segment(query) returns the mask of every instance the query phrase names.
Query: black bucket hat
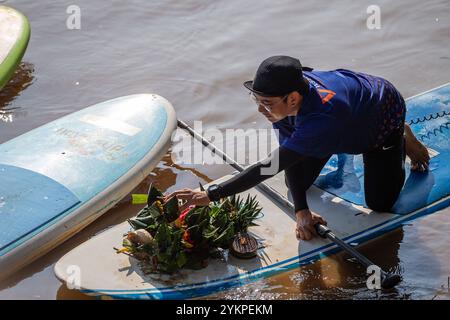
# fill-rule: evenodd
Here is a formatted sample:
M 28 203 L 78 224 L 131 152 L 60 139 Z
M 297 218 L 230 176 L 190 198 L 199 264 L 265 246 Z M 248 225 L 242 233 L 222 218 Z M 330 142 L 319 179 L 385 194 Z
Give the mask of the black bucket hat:
M 248 81 L 244 82 L 244 86 L 251 91 L 259 95 L 268 97 L 275 96 L 283 96 L 293 91 L 299 91 L 303 96 L 307 94 L 309 87 L 308 81 L 304 78 L 302 69 L 313 70 L 309 68 L 303 68 L 299 60 L 295 58 L 287 56 L 273 56 L 264 60 L 259 66 L 253 81 Z

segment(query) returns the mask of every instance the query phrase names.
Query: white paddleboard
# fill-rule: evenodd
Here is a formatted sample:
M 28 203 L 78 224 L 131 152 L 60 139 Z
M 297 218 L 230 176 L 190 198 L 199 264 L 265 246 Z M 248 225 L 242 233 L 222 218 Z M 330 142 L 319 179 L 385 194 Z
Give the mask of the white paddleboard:
M 124 299 L 182 299 L 200 297 L 303 266 L 339 251 L 337 246 L 325 239 L 317 238 L 310 241 L 298 241 L 294 233 L 296 222 L 293 214 L 278 206 L 270 198 L 253 188 L 241 195 L 254 195 L 263 208 L 264 217 L 256 222 L 260 225 L 249 229 L 260 242 L 258 257 L 248 260 L 238 259 L 228 254 L 221 260 L 211 259 L 207 268 L 199 270 L 183 270 L 174 276 L 162 275 L 147 275 L 142 272 L 137 260 L 124 254 L 117 254 L 112 247 L 120 247 L 124 234 L 131 229 L 127 221 L 98 235 L 69 252 L 57 262 L 54 269 L 57 277 L 71 288 L 77 288 L 86 294 L 104 297 Z M 430 171 L 426 173 L 413 173 L 407 168 L 408 176 L 404 189 L 394 209 L 395 213 L 382 213 L 374 212 L 364 206 L 355 192 L 350 192 L 357 184 L 361 188 L 362 174 L 354 174 L 361 170 L 360 158 L 353 161 L 353 174 L 346 175 L 340 186 L 311 187 L 307 194 L 310 208 L 324 217 L 335 234 L 348 243 L 355 245 L 367 242 L 401 226 L 406 222 L 445 208 L 449 205 L 450 173 L 447 165 L 450 155 L 450 141 L 446 130 L 441 123 L 448 121 L 445 115 L 432 120 L 415 124 L 413 128 L 427 146 L 436 151 L 430 162 Z M 450 98 L 450 85 L 446 85 L 408 100 L 408 106 L 415 109 L 410 113 L 416 118 L 420 118 L 431 113 L 443 114 L 442 110 L 447 111 Z M 283 196 L 287 197 L 287 189 L 285 185 L 283 172 L 267 181 L 270 186 Z M 336 170 L 333 166 L 337 159 L 332 159 L 318 181 L 325 179 Z M 74 268 L 79 271 L 79 277 L 74 277 Z M 230 177 L 220 178 L 216 183 Z

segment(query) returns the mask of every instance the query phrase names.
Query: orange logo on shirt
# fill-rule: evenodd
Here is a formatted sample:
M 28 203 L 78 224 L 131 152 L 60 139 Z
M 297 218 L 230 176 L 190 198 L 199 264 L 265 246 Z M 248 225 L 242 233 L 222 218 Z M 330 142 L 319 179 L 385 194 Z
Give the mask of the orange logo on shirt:
M 318 92 L 322 99 L 322 103 L 325 104 L 327 102 L 336 95 L 336 93 L 330 90 L 324 89 L 317 89 Z

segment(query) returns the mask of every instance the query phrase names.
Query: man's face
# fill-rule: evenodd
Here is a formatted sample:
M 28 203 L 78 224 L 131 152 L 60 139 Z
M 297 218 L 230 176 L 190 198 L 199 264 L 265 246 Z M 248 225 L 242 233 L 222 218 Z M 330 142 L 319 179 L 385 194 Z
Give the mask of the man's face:
M 289 95 L 285 95 L 284 97 L 266 97 L 251 93 L 252 98 L 258 106 L 258 111 L 264 115 L 269 121 L 274 122 L 278 121 L 284 118 L 290 114 L 290 110 L 288 110 L 287 101 Z

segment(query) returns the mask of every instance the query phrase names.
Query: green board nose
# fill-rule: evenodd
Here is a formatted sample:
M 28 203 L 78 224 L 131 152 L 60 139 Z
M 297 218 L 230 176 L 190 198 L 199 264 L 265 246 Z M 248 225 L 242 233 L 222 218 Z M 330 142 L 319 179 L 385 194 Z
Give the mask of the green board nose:
M 0 90 L 8 83 L 21 61 L 26 50 L 30 36 L 30 25 L 27 18 L 23 14 L 12 8 L 4 6 L 0 6 Z

